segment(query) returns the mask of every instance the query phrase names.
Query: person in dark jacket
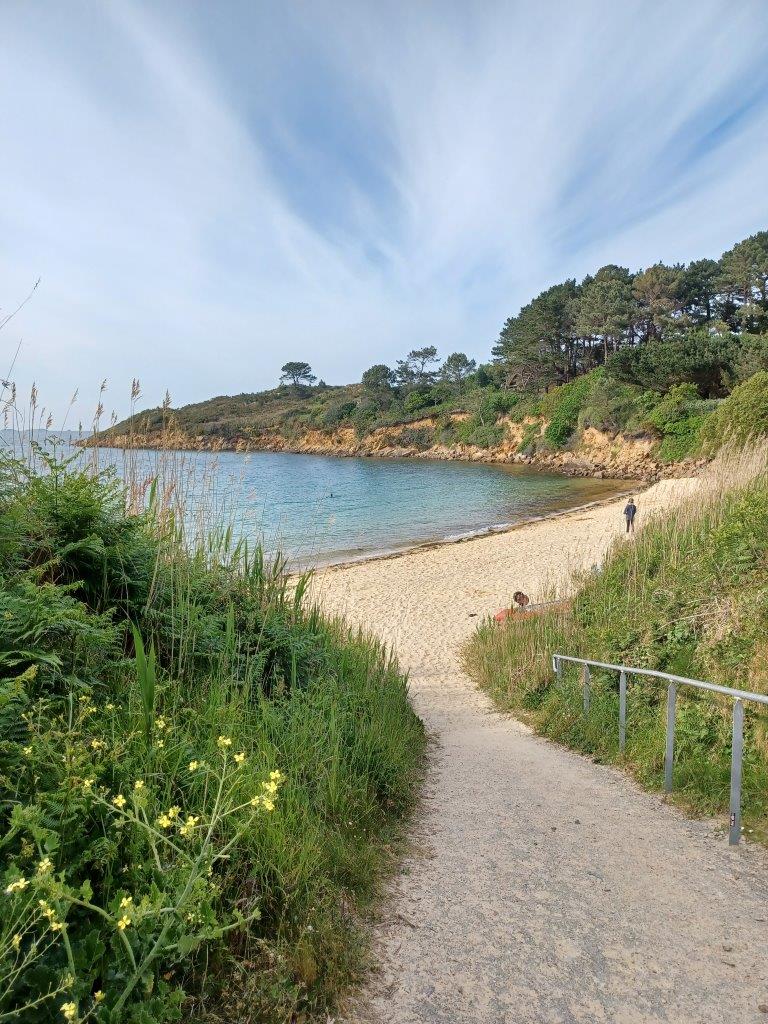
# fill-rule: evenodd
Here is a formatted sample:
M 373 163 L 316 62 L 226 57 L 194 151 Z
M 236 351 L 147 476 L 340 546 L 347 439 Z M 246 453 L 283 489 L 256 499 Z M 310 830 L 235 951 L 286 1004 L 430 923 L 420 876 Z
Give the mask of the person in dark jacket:
M 634 522 L 637 511 L 637 507 L 632 497 L 631 496 L 624 510 L 624 515 L 626 519 L 626 533 L 634 533 Z

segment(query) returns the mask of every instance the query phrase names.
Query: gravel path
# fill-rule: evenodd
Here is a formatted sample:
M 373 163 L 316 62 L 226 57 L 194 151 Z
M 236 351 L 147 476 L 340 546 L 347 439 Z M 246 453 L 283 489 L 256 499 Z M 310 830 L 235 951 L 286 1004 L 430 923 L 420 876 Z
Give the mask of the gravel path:
M 327 607 L 375 630 L 394 647 L 411 677 L 413 703 L 435 739 L 412 852 L 395 881 L 376 929 L 378 970 L 346 1018 L 349 1024 L 511 1024 L 621 1023 L 740 1024 L 768 1019 L 768 856 L 757 846 L 729 849 L 720 823 L 691 822 L 619 774 L 536 737 L 514 720 L 496 713 L 460 669 L 459 651 L 480 616 L 498 609 L 517 586 L 536 597 L 546 582 L 576 563 L 596 561 L 616 531 L 620 508 L 615 503 L 495 536 L 324 572 L 317 582 Z M 671 496 L 661 485 L 641 498 L 642 512 Z

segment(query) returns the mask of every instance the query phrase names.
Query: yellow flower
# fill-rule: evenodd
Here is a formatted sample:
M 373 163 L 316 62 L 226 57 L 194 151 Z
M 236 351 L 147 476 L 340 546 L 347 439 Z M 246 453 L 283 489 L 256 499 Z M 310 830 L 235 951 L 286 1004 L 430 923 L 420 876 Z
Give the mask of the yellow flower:
M 121 794 L 119 794 L 113 798 L 113 804 L 118 808 L 122 809 L 126 803 L 126 798 Z
M 245 761 L 246 757 L 245 752 L 239 752 L 234 755 L 234 760 L 239 766 Z
M 61 1007 L 61 1012 L 67 1021 L 74 1021 L 77 1016 L 77 1004 L 74 1002 L 66 1002 Z
M 20 947 L 22 937 L 19 933 L 15 933 L 12 939 L 12 945 L 14 949 L 18 951 Z
M 115 705 L 111 702 L 109 702 L 105 705 L 104 709 L 109 712 L 113 711 L 115 709 Z
M 218 736 L 217 744 L 220 749 L 224 750 L 232 745 L 232 741 L 231 738 L 223 735 Z
M 27 886 L 29 884 L 27 879 L 22 876 L 12 882 L 6 887 L 5 892 L 7 894 L 23 891 Z
M 196 760 L 190 761 L 188 771 L 192 772 L 196 771 L 201 763 Z
M 199 820 L 199 816 L 189 815 L 183 825 L 181 825 L 179 831 L 182 836 L 187 837 L 192 834 Z
M 101 1003 L 105 999 L 105 995 L 102 990 L 97 990 L 94 994 L 94 1001 L 97 1003 Z
M 117 923 L 117 928 L 122 931 L 129 927 L 131 923 L 130 917 L 126 914 L 119 919 Z
M 273 781 L 266 781 L 261 784 L 264 792 L 270 795 L 273 795 L 277 792 L 278 786 L 277 782 Z
M 164 740 L 160 739 L 161 740 L 158 740 L 156 744 L 157 748 L 161 749 L 164 748 Z
M 279 771 L 275 770 L 270 773 L 270 780 L 278 784 L 279 785 L 284 779 L 283 775 Z
M 129 895 L 121 899 L 120 906 L 121 909 L 126 909 L 132 906 L 133 902 L 133 898 Z
M 45 874 L 52 870 L 53 866 L 52 862 L 49 857 L 45 856 L 39 863 L 37 868 L 39 874 Z
M 275 806 L 274 802 L 270 799 L 264 797 L 261 802 L 264 809 L 269 812 L 273 811 Z
M 82 786 L 85 791 L 90 791 L 95 781 L 95 778 L 87 778 L 82 781 Z
M 250 801 L 250 805 L 256 807 L 260 806 L 262 800 L 261 796 L 257 795 L 257 796 L 252 797 Z
M 159 816 L 156 820 L 156 823 L 162 828 L 167 828 L 171 827 L 172 823 L 171 819 L 168 815 L 164 813 Z
M 158 730 L 162 731 L 167 728 L 167 724 L 165 719 L 162 715 L 155 720 L 155 725 Z
M 169 808 L 168 814 L 171 819 L 175 819 L 179 816 L 181 809 L 178 805 L 174 805 Z
M 32 752 L 32 746 L 25 746 L 23 749 L 23 754 L 26 756 L 31 756 Z
M 59 931 L 63 930 L 63 923 L 59 921 L 52 916 L 49 920 L 50 924 L 51 931 Z
M 141 780 L 136 780 L 134 784 L 134 790 L 138 792 L 145 788 L 145 783 Z
M 105 749 L 107 745 L 103 740 L 93 739 L 90 745 L 93 750 Z

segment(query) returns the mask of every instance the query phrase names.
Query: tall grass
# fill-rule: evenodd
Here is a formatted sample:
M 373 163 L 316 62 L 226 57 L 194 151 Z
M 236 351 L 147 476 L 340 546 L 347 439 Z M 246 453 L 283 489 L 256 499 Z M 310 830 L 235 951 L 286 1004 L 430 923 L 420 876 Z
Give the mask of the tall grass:
M 618 751 L 618 681 L 615 674 L 594 672 L 594 695 L 588 716 L 582 713 L 582 694 L 575 666 L 567 671 L 562 686 L 554 683 L 550 656 L 556 652 L 662 670 L 764 693 L 768 691 L 766 630 L 768 626 L 768 445 L 763 442 L 739 452 L 726 452 L 710 465 L 690 499 L 653 518 L 632 541 L 617 540 L 599 571 L 575 576 L 558 596 L 561 600 L 535 614 L 510 619 L 502 626 L 483 623 L 465 653 L 467 668 L 499 705 L 528 719 L 540 732 L 605 761 L 619 761 L 649 787 L 660 787 L 663 778 L 665 689 L 658 681 L 633 679 L 628 692 L 627 748 L 623 756 Z M 731 701 L 683 688 L 679 695 L 675 786 L 685 803 L 704 814 L 728 807 Z M 747 706 L 745 750 L 744 799 L 747 826 L 764 835 L 768 808 L 768 719 L 758 705 Z
M 181 499 L 183 479 L 121 481 L 78 457 L 68 460 L 40 449 L 0 455 L 0 876 L 0 1019 L 158 1022 L 191 1016 L 243 1021 L 293 1021 L 333 1011 L 341 992 L 365 962 L 360 912 L 374 894 L 416 789 L 423 746 L 423 728 L 408 704 L 406 681 L 387 649 L 306 603 L 306 578 L 289 579 L 282 558 L 270 561 L 226 524 L 190 530 Z

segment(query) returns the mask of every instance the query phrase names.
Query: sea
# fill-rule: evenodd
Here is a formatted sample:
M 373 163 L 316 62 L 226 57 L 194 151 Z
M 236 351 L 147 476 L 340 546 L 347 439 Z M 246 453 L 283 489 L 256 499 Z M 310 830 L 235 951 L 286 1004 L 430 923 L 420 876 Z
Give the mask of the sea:
M 86 453 L 90 460 L 98 458 L 101 469 L 111 466 L 146 492 L 147 483 L 156 477 L 165 499 L 177 497 L 192 530 L 230 524 L 235 535 L 263 545 L 269 555 L 282 551 L 292 568 L 303 568 L 345 562 L 401 551 L 429 543 L 455 541 L 507 528 L 616 495 L 631 486 L 626 481 L 567 477 L 525 466 L 416 459 L 350 458 L 284 453 L 119 452 L 103 449 Z

